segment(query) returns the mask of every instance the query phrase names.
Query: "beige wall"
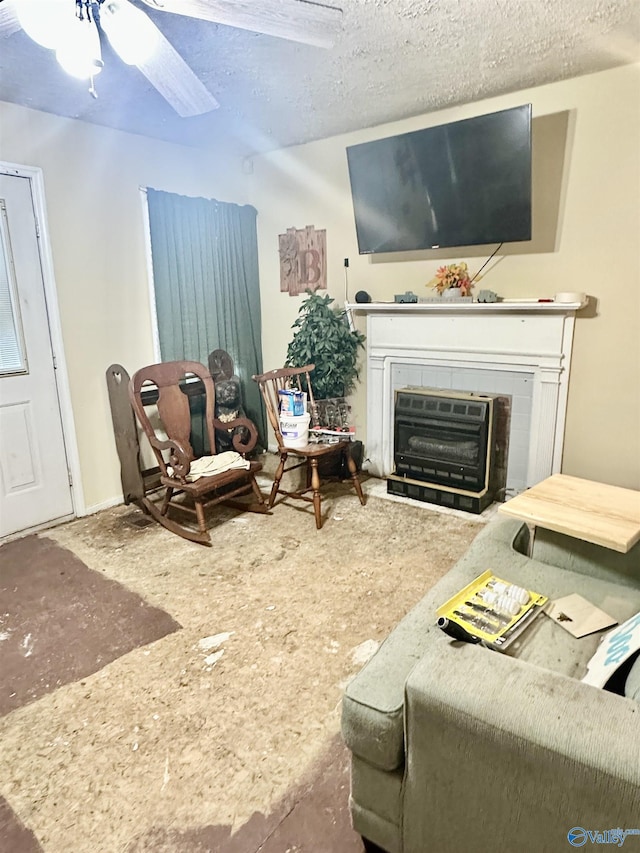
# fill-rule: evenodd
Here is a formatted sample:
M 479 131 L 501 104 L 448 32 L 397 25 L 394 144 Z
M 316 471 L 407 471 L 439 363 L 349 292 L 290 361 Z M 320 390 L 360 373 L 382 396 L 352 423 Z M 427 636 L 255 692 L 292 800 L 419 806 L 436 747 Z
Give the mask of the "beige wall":
M 120 498 L 121 489 L 104 374 L 110 363 L 120 362 L 131 372 L 154 357 L 153 350 L 140 185 L 257 206 L 258 218 L 265 370 L 282 364 L 301 300 L 279 292 L 278 235 L 289 227 L 313 226 L 327 230 L 329 292 L 341 303 L 344 297 L 344 258 L 349 258 L 349 294 L 363 288 L 380 301 L 411 288 L 420 295 L 446 253 L 426 253 L 379 259 L 358 256 L 345 153 L 346 145 L 532 101 L 539 162 L 535 170 L 551 188 L 544 196 L 537 185 L 535 253 L 518 247 L 491 270 L 482 283 L 504 296 L 550 295 L 560 290 L 583 290 L 594 296 L 594 309 L 579 315 L 576 325 L 563 471 L 640 489 L 640 162 L 640 66 L 635 65 L 494 99 L 255 158 L 253 174 L 247 178 L 238 162 L 221 161 L 218 156 L 0 103 L 0 161 L 42 167 L 60 313 L 82 472 L 85 505 L 89 510 Z M 550 137 L 557 135 L 555 116 L 568 118 L 565 163 L 558 180 L 545 156 Z M 366 389 L 363 381 L 355 398 L 358 428 L 364 436 Z M 465 256 L 472 268 L 486 259 L 478 250 Z M 555 219 L 543 203 L 549 194 L 558 202 Z
M 211 197 L 246 204 L 245 180 L 238 162 L 224 162 L 200 152 L 0 102 L 0 161 L 39 167 L 43 170 L 51 247 L 81 467 L 85 507 L 90 510 L 122 496 L 104 372 L 111 363 L 121 363 L 130 373 L 154 358 L 149 302 L 149 291 L 140 188 L 148 186 L 187 195 Z
M 374 258 L 358 255 L 345 150 L 348 145 L 531 102 L 533 106 L 534 162 L 534 238 L 532 243 L 509 247 L 501 261 L 488 267 L 482 285 L 505 297 L 550 296 L 562 290 L 586 291 L 591 297 L 590 307 L 577 315 L 569 395 L 563 467 L 565 473 L 640 489 L 640 64 L 511 94 L 255 158 L 250 197 L 259 212 L 258 220 L 265 370 L 282 365 L 302 298 L 279 292 L 278 235 L 290 227 L 312 225 L 327 232 L 328 292 L 341 304 L 344 299 L 344 258 L 349 258 L 349 296 L 366 289 L 374 300 L 393 300 L 393 295 L 411 289 L 419 295 L 428 295 L 424 286 L 443 260 L 467 260 L 471 269 L 478 269 L 494 247 L 457 254 L 445 250 Z M 364 380 L 354 398 L 359 434 L 366 435 L 366 389 Z M 558 147 L 566 152 L 558 170 Z

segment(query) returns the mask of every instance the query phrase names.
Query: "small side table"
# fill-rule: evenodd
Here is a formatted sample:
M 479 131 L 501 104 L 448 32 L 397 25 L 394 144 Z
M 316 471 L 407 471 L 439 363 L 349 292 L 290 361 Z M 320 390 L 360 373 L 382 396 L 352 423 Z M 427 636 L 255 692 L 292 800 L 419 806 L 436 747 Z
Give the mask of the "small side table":
M 562 474 L 555 474 L 499 506 L 499 512 L 525 521 L 530 529 L 529 552 L 531 556 L 536 526 L 538 526 L 609 548 L 622 553 L 628 552 L 640 539 L 640 491 L 599 483 Z

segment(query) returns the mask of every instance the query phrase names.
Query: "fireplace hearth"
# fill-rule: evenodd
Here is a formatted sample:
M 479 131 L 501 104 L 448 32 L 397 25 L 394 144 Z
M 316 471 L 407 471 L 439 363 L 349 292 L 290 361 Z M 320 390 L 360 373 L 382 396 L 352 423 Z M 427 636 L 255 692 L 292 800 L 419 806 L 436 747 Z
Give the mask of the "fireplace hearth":
M 388 493 L 477 513 L 481 512 L 494 501 L 503 501 L 505 496 L 508 425 L 510 402 L 509 397 L 420 387 L 407 387 L 396 390 L 394 410 L 394 471 L 387 480 Z

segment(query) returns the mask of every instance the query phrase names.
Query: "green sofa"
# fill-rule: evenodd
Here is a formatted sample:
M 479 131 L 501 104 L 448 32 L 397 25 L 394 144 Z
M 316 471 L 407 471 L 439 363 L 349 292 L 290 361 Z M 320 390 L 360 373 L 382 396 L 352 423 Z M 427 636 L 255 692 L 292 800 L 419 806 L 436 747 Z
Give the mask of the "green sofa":
M 445 577 L 409 612 L 344 691 L 341 732 L 352 754 L 350 809 L 354 828 L 367 840 L 391 853 L 507 853 L 541 853 L 571 850 L 568 834 L 574 827 L 603 832 L 616 828 L 640 830 L 640 703 L 580 682 L 603 633 L 577 639 L 542 614 L 504 654 L 451 639 L 436 626 L 436 608 L 488 568 L 500 577 L 553 598 L 577 592 L 621 622 L 640 611 L 640 543 L 625 555 L 538 528 L 532 557 L 527 557 L 529 531 L 520 521 L 499 516 L 484 527 L 465 554 Z M 637 686 L 640 660 L 626 679 Z M 640 849 L 640 837 L 627 839 L 627 849 Z

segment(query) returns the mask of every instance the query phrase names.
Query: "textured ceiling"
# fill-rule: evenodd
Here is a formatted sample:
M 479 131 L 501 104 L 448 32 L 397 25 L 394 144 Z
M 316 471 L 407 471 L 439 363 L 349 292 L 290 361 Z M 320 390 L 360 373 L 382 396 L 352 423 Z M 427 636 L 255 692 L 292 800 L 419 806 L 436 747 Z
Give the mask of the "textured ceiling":
M 334 46 L 329 50 L 149 9 L 137 0 L 220 103 L 220 108 L 207 115 L 180 119 L 135 67 L 125 66 L 105 45 L 105 68 L 96 79 L 97 101 L 88 94 L 86 85 L 67 76 L 57 65 L 53 53 L 33 43 L 21 30 L 0 40 L 0 99 L 61 115 L 184 144 L 211 148 L 228 147 L 242 155 L 293 145 L 605 69 L 640 59 L 640 0 L 335 0 L 343 10 L 342 25 Z

